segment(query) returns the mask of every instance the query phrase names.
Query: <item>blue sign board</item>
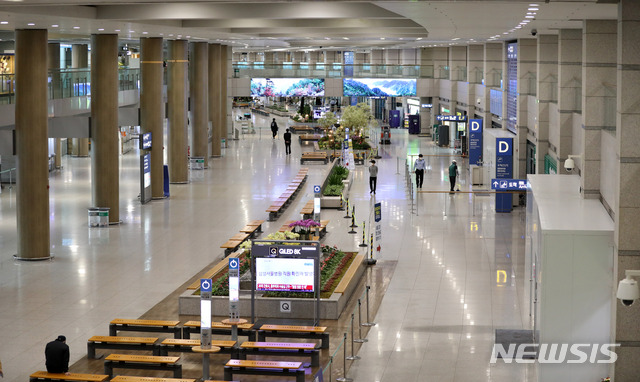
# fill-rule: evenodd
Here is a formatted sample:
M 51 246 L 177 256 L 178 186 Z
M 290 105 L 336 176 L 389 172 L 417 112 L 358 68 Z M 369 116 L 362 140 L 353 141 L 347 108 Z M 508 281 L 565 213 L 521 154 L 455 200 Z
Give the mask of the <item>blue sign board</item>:
M 228 263 L 230 271 L 231 270 L 239 270 L 239 260 L 236 258 L 229 258 L 229 263 Z
M 437 115 L 436 117 L 438 121 L 449 121 L 462 122 L 467 120 L 467 116 L 449 115 Z
M 317 194 L 321 192 L 321 186 L 319 185 L 315 185 L 314 184 L 313 189 L 314 194 Z
M 510 191 L 518 191 L 527 190 L 527 179 L 492 179 L 491 184 L 491 188 L 495 190 Z
M 381 203 L 379 202 L 374 205 L 374 218 L 375 222 L 380 222 L 381 220 Z
M 142 134 L 140 142 L 141 146 L 140 148 L 146 150 L 150 150 L 152 147 L 152 134 L 153 133 L 149 132 L 148 133 L 144 133 Z
M 479 166 L 482 164 L 483 150 L 483 119 L 471 119 L 469 125 L 469 164 L 474 164 Z
M 513 138 L 496 138 L 496 177 L 498 180 L 502 179 L 507 181 L 513 177 Z M 511 212 L 512 208 L 512 194 L 496 194 L 496 212 Z
M 202 279 L 201 278 L 200 283 L 201 292 L 211 292 L 212 290 L 212 280 L 210 279 Z

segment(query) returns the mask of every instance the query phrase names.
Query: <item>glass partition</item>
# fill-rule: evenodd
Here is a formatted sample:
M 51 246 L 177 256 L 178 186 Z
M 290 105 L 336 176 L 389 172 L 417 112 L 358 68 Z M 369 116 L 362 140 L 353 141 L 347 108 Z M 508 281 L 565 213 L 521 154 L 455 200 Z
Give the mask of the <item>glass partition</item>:
M 237 62 L 233 64 L 234 72 L 234 78 L 274 78 L 289 77 L 312 78 L 345 78 L 345 67 L 342 63 L 307 63 L 265 64 L 262 62 L 249 65 Z M 396 65 L 351 64 L 346 67 L 350 74 L 346 77 L 361 78 L 433 78 L 433 67 L 422 67 L 418 65 Z
M 14 102 L 15 92 L 15 74 L 0 74 L 0 104 L 9 104 Z

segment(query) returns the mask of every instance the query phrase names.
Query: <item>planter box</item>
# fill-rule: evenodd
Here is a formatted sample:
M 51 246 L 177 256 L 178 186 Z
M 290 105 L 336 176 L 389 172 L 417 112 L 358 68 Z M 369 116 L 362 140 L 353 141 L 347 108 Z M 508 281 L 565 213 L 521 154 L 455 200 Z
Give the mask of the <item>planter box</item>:
M 327 196 L 321 195 L 321 208 L 340 208 L 340 204 L 341 198 L 338 196 Z M 353 181 L 353 171 L 349 171 L 348 179 L 343 180 L 344 187 L 342 193 L 342 200 L 348 199 L 350 188 Z M 331 167 L 338 165 L 340 159 L 336 159 Z M 326 178 L 323 184 L 323 190 L 326 184 Z M 327 176 L 331 173 L 331 169 L 327 174 Z M 327 151 L 329 154 L 333 150 Z
M 255 304 L 256 317 L 262 317 L 292 319 L 308 319 L 313 318 L 316 300 L 312 299 L 290 298 L 269 298 L 256 295 Z M 354 292 L 366 268 L 366 262 L 355 263 L 355 261 L 349 266 L 357 268 L 344 293 L 333 293 L 329 299 L 321 299 L 319 315 L 320 319 L 338 319 L 344 308 Z M 200 316 L 200 295 L 194 295 L 194 290 L 188 290 L 179 297 L 179 314 Z M 217 316 L 227 316 L 229 311 L 229 300 L 227 296 L 213 296 L 212 301 L 212 313 Z M 251 297 L 249 292 L 244 292 L 240 294 L 239 313 L 241 317 L 251 317 Z M 280 301 L 291 301 L 291 310 L 288 314 L 280 312 Z

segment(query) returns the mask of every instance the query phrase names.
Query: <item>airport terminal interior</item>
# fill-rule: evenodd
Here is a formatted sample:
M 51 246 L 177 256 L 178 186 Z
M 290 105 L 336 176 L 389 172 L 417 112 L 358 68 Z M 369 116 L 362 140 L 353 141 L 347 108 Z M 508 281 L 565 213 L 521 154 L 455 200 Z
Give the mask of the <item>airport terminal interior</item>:
M 25 0 L 0 2 L 0 370 L 7 381 L 72 379 L 99 382 L 111 364 L 117 382 L 168 382 L 204 380 L 385 382 L 390 381 L 637 381 L 640 374 L 640 303 L 636 277 L 640 277 L 640 256 L 638 178 L 640 159 L 637 106 L 640 101 L 640 3 L 636 1 L 382 1 L 218 2 L 170 3 Z M 291 297 L 259 298 L 254 329 L 271 324 L 326 327 L 328 347 L 315 336 L 286 337 L 286 330 L 262 328 L 272 353 L 237 349 L 245 341 L 267 341 L 239 330 L 236 345 L 220 345 L 219 354 L 199 354 L 197 348 L 159 345 L 174 336 L 171 332 L 118 331 L 120 339 L 90 340 L 93 336 L 113 336 L 111 320 L 176 320 L 200 344 L 200 279 L 217 275 L 246 243 L 283 230 L 287 222 L 311 217 L 322 222 L 322 234 L 312 239 L 353 256 L 332 296 L 323 299 L 320 320 L 310 320 L 310 306 Z M 359 103 L 372 112 L 361 134 L 372 149 L 348 148 L 332 150 L 318 144 L 322 135 L 334 137 L 349 120 L 346 116 Z M 44 346 L 59 335 L 67 336 L 72 377 L 32 374 L 45 369 Z M 316 185 L 324 189 L 335 166 L 349 167 L 348 181 L 335 207 L 304 213 L 317 196 Z M 162 356 L 179 356 L 180 371 L 123 369 L 124 364 L 104 359 L 111 354 Z M 301 82 L 307 94 L 251 93 L 274 85 L 280 78 Z M 92 344 L 124 341 L 130 337 L 152 337 L 152 347 L 99 345 L 92 359 Z M 328 129 L 316 128 L 323 120 L 301 114 L 303 101 L 316 118 L 334 113 L 341 120 Z M 250 321 L 247 281 L 240 283 L 240 318 Z M 230 318 L 226 297 L 213 302 L 213 322 Z M 414 167 L 419 154 L 425 158 L 424 184 L 417 188 Z M 292 356 L 286 345 L 314 342 L 314 350 Z M 367 80 L 380 87 L 375 94 L 348 93 Z M 384 95 L 400 80 L 409 81 L 409 92 Z M 219 344 L 236 336 L 227 328 L 212 336 Z M 371 159 L 378 168 L 376 191 L 370 190 Z M 285 153 L 284 132 L 293 129 L 291 155 Z M 224 366 L 246 355 L 255 365 Z M 452 185 L 450 179 L 454 160 L 460 172 Z M 111 208 L 101 224 L 98 207 Z M 271 126 L 274 120 L 280 129 L 273 138 Z

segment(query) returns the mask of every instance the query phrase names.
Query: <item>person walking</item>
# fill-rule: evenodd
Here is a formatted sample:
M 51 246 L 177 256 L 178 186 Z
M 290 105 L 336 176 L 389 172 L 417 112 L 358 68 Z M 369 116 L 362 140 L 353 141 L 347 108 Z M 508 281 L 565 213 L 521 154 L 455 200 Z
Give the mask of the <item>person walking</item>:
M 273 135 L 273 139 L 275 139 L 277 135 L 278 130 L 278 126 L 276 121 L 274 117 L 271 123 L 271 130 Z
M 369 181 L 370 189 L 370 193 L 376 194 L 377 179 L 378 169 L 375 159 L 370 161 L 371 165 L 369 167 L 369 172 L 370 176 Z
M 456 183 L 456 178 L 459 173 L 456 161 L 454 159 L 449 167 L 449 171 L 450 189 L 450 193 L 453 193 Z
M 422 188 L 424 175 L 424 172 L 426 168 L 426 163 L 424 159 L 422 154 L 419 154 L 414 164 L 414 169 L 416 176 L 416 182 L 417 188 Z
M 289 129 L 287 128 L 285 133 L 283 135 L 284 138 L 286 155 L 292 154 L 291 153 L 291 134 Z
M 70 355 L 69 347 L 66 343 L 66 337 L 60 334 L 55 340 L 48 343 L 45 348 L 46 368 L 49 373 L 63 373 L 68 374 L 68 367 Z

